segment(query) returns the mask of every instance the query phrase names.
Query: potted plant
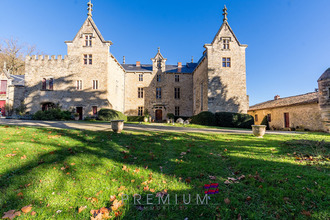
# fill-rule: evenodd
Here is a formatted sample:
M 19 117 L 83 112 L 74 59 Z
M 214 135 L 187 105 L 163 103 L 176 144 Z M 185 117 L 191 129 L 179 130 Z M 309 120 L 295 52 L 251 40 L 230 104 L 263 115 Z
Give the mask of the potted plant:
M 78 116 L 80 116 L 79 113 L 74 113 L 73 116 L 74 114 L 74 118 L 77 122 L 78 121 L 80 117 Z
M 145 109 L 144 114 L 144 122 L 148 122 L 149 121 L 149 117 L 150 117 L 148 109 Z

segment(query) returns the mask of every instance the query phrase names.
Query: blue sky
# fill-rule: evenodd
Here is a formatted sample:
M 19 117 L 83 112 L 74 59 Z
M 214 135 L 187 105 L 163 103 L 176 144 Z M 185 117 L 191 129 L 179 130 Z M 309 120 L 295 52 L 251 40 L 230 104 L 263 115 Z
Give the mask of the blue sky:
M 134 63 L 138 61 L 149 64 L 157 51 L 157 47 L 161 47 L 161 52 L 168 59 L 167 64 L 175 64 L 179 62 L 189 62 L 194 55 L 195 62 L 201 57 L 204 43 L 211 43 L 222 22 L 222 8 L 225 3 L 229 11 L 228 20 L 240 43 L 249 45 L 246 52 L 247 70 L 247 87 L 251 105 L 272 99 L 277 94 L 283 97 L 301 94 L 314 91 L 317 86 L 317 79 L 330 65 L 330 0 L 218 0 L 214 1 L 208 0 L 171 0 L 163 1 L 145 0 L 141 1 L 127 0 L 114 1 L 110 0 L 93 0 L 94 7 L 93 18 L 105 39 L 110 40 L 114 43 L 110 51 L 122 62 L 122 56 L 126 56 L 126 63 Z M 29 44 L 35 44 L 39 50 L 50 55 L 66 55 L 66 46 L 63 41 L 72 40 L 87 16 L 87 0 L 1 0 L 0 27 L 0 38 L 4 39 L 12 37 Z

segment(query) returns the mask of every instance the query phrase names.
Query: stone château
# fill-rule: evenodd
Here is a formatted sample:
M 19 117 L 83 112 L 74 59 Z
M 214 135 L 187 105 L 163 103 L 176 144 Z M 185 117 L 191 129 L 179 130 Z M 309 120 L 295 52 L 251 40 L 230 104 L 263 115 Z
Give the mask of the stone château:
M 15 105 L 23 100 L 30 114 L 50 108 L 57 103 L 64 109 L 75 111 L 80 114 L 80 118 L 96 115 L 101 108 L 109 108 L 117 110 L 129 115 L 143 115 L 146 109 L 155 120 L 164 120 L 169 112 L 179 116 L 191 116 L 204 111 L 218 112 L 222 111 L 247 113 L 249 102 L 246 92 L 246 77 L 245 50 L 247 46 L 240 43 L 228 23 L 226 6 L 223 10 L 223 22 L 219 30 L 216 34 L 211 44 L 204 44 L 205 51 L 197 63 L 192 61 L 185 64 L 179 62 L 175 65 L 168 65 L 159 48 L 151 64 L 142 64 L 138 62 L 132 64 L 120 63 L 110 51 L 113 42 L 104 39 L 92 18 L 92 10 L 93 4 L 89 1 L 87 18 L 72 41 L 66 41 L 67 49 L 67 56 L 27 56 L 25 62 L 24 91 L 19 96 L 15 96 L 16 101 L 11 103 Z

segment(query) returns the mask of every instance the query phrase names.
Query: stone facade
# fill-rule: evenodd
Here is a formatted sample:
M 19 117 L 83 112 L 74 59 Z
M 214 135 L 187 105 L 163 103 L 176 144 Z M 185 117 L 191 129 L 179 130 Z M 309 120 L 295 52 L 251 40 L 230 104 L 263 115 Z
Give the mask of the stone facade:
M 288 129 L 292 128 L 296 128 L 307 129 L 313 131 L 326 131 L 322 123 L 321 118 L 321 112 L 319 111 L 319 107 L 318 103 L 313 103 L 309 104 L 295 105 L 290 106 L 274 108 L 273 109 L 249 110 L 248 113 L 256 119 L 257 116 L 258 121 L 254 120 L 256 125 L 260 125 L 263 119 L 269 115 L 271 119 L 269 123 L 270 128 L 274 130 Z M 285 123 L 285 117 L 284 113 L 288 113 L 289 121 L 289 126 L 290 127 L 286 128 Z
M 248 104 L 246 90 L 245 50 L 247 46 L 240 44 L 229 25 L 227 21 L 227 8 L 224 9 L 224 21 L 212 43 L 204 46 L 206 50 L 200 60 L 196 63 L 192 62 L 184 64 L 170 65 L 166 64 L 167 59 L 163 57 L 159 49 L 151 64 L 124 64 L 120 64 L 110 52 L 111 41 L 105 41 L 92 18 L 92 4 L 88 3 L 88 17 L 72 41 L 66 41 L 67 47 L 67 56 L 38 56 L 26 57 L 24 99 L 28 112 L 32 114 L 40 110 L 44 110 L 53 104 L 58 104 L 64 109 L 78 112 L 82 118 L 95 115 L 95 111 L 104 108 L 111 108 L 123 112 L 128 115 L 143 115 L 146 109 L 155 120 L 165 120 L 168 113 L 189 117 L 202 111 L 209 111 L 214 112 L 225 111 L 246 113 Z M 230 59 L 230 64 L 223 66 L 222 58 Z
M 14 109 L 19 107 L 24 100 L 25 89 L 24 84 L 24 76 L 22 76 L 18 75 L 18 76 L 10 74 L 10 73 L 9 69 L 8 71 L 5 64 L 3 69 L 0 73 L 0 107 L 2 111 L 1 111 L 3 116 L 7 116 L 12 113 L 6 112 L 5 106 L 7 105 L 11 110 L 13 114 L 14 112 L 15 114 Z M 7 86 L 3 86 L 3 84 L 5 85 Z
M 326 70 L 319 79 L 318 81 L 319 93 L 319 104 L 321 112 L 323 126 L 326 127 L 327 130 L 330 131 L 330 68 Z
M 77 111 L 78 113 L 78 108 L 82 108 L 82 117 L 93 116 L 93 106 L 98 109 L 105 108 L 112 108 L 120 111 L 124 111 L 124 77 L 125 71 L 114 57 L 109 53 L 111 42 L 105 41 L 96 26 L 92 18 L 89 16 L 77 34 L 73 41 L 67 41 L 68 55 L 63 57 L 48 56 L 30 57 L 26 57 L 26 72 L 25 76 L 26 84 L 26 94 L 25 102 L 30 113 L 34 113 L 42 108 L 42 105 L 50 103 L 59 104 L 63 109 Z M 90 36 L 91 40 L 86 44 L 86 37 Z M 43 88 L 43 80 L 46 80 L 46 88 Z M 49 88 L 51 79 L 53 84 L 53 88 Z

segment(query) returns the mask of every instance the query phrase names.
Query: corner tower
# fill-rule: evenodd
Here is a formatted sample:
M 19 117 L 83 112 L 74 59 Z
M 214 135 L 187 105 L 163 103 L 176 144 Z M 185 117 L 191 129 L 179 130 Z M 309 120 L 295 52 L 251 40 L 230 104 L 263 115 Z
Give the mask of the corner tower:
M 249 103 L 246 90 L 246 71 L 245 50 L 247 46 L 240 43 L 229 25 L 227 17 L 228 16 L 226 5 L 223 10 L 223 22 L 219 30 L 213 40 L 211 44 L 204 44 L 205 49 L 204 54 L 199 64 L 199 68 L 203 68 L 206 75 L 202 76 L 199 74 L 202 81 L 200 82 L 194 79 L 194 86 L 195 98 L 197 106 L 194 112 L 196 114 L 201 111 L 222 112 L 232 112 L 247 113 Z M 194 75 L 194 78 L 199 77 Z

